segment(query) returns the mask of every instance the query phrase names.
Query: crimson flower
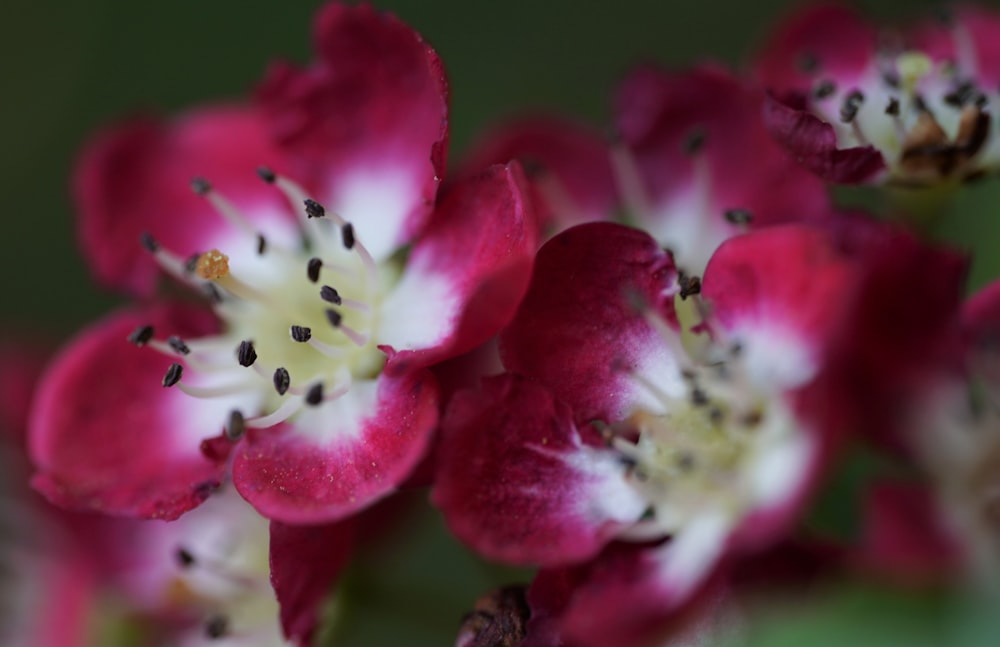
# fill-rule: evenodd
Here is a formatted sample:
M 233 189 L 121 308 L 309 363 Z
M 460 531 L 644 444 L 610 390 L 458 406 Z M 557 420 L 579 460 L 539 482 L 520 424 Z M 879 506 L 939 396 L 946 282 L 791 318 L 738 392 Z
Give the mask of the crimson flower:
M 732 238 L 720 246 L 700 279 L 678 272 L 671 257 L 647 233 L 610 223 L 593 223 L 566 230 L 541 248 L 527 295 L 512 323 L 500 335 L 500 352 L 509 373 L 485 380 L 481 389 L 457 393 L 443 421 L 442 451 L 433 497 L 455 534 L 485 556 L 509 562 L 559 567 L 598 560 L 618 566 L 594 566 L 617 583 L 576 609 L 579 615 L 562 628 L 581 644 L 618 644 L 630 619 L 660 618 L 686 603 L 727 554 L 742 554 L 771 544 L 787 532 L 833 447 L 839 421 L 825 418 L 834 407 L 820 406 L 829 345 L 840 334 L 862 275 L 861 265 L 827 230 L 800 225 L 773 226 Z M 643 550 L 617 549 L 618 541 L 643 546 Z
M 59 505 L 138 517 L 172 519 L 200 504 L 231 473 L 235 488 L 265 517 L 291 523 L 321 523 L 346 517 L 392 492 L 422 457 L 438 421 L 437 386 L 426 366 L 481 344 L 509 319 L 526 285 L 535 244 L 532 212 L 524 198 L 522 173 L 517 165 L 497 166 L 466 179 L 439 196 L 448 133 L 446 86 L 440 60 L 415 32 L 392 16 L 370 8 L 333 3 L 319 11 L 315 28 L 318 61 L 303 70 L 281 63 L 271 69 L 251 107 L 209 106 L 166 123 L 140 119 L 100 135 L 80 159 L 75 185 L 83 249 L 100 281 L 148 298 L 162 273 L 206 299 L 207 304 L 162 297 L 111 315 L 83 332 L 62 352 L 43 377 L 32 419 L 30 450 L 37 469 L 34 486 Z
M 1000 16 L 983 8 L 961 7 L 944 23 L 921 24 L 902 32 L 882 35 L 850 9 L 835 5 L 819 5 L 797 12 L 774 32 L 755 65 L 761 82 L 775 93 L 767 105 L 766 118 L 769 129 L 806 167 L 828 181 L 842 183 L 885 183 L 904 186 L 949 184 L 977 177 L 1000 168 L 1000 149 L 993 103 L 1000 99 L 996 92 L 1000 79 Z

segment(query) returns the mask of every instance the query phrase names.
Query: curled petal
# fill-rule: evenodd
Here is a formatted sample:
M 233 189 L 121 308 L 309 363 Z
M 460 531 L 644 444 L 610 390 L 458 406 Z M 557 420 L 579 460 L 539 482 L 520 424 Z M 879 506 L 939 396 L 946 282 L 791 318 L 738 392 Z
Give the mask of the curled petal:
M 331 402 L 300 412 L 291 423 L 264 430 L 249 429 L 244 443 L 236 449 L 233 466 L 233 479 L 238 491 L 265 517 L 282 522 L 306 524 L 336 521 L 368 506 L 394 491 L 409 474 L 425 453 L 437 420 L 437 387 L 429 372 L 420 371 L 398 377 L 380 376 L 377 382 L 355 383 L 348 393 Z
M 166 389 L 160 384 L 171 360 L 144 348 L 137 348 L 125 340 L 138 326 L 148 324 L 189 338 L 212 331 L 217 324 L 210 314 L 190 307 L 162 306 L 141 311 L 118 312 L 81 333 L 56 359 L 42 378 L 32 410 L 29 433 L 29 451 L 37 470 L 32 484 L 53 502 L 67 508 L 92 510 L 114 515 L 171 519 L 200 504 L 220 483 L 226 464 L 208 459 L 198 450 L 201 439 L 216 435 L 232 403 L 210 403 L 193 411 L 189 397 L 175 389 Z
M 487 557 L 515 563 L 555 565 L 576 562 L 593 556 L 623 527 L 638 520 L 646 508 L 645 500 L 626 484 L 624 466 L 613 452 L 585 444 L 568 408 L 539 385 L 517 376 L 506 375 L 484 380 L 482 392 L 464 391 L 454 397 L 443 422 L 443 434 L 433 500 L 442 510 L 454 534 Z

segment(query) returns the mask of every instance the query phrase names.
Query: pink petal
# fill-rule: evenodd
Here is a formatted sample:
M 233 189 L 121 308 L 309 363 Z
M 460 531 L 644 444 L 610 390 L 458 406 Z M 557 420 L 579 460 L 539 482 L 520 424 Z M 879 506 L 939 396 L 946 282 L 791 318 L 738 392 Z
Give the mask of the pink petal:
M 539 211 L 539 223 L 543 232 L 556 232 L 573 224 L 610 218 L 618 203 L 617 190 L 611 166 L 608 144 L 602 136 L 587 125 L 555 116 L 525 116 L 505 122 L 491 130 L 474 145 L 464 161 L 462 173 L 475 172 L 492 164 L 502 164 L 516 159 L 524 165 L 532 182 L 534 200 Z
M 256 113 L 244 107 L 214 106 L 191 112 L 170 123 L 148 118 L 135 119 L 100 133 L 87 146 L 77 162 L 73 183 L 74 198 L 80 211 L 78 231 L 83 251 L 97 279 L 105 285 L 144 296 L 153 292 L 159 268 L 139 241 L 141 232 L 148 232 L 164 247 L 183 257 L 217 247 L 233 251 L 230 243 L 237 232 L 212 207 L 204 197 L 196 196 L 189 185 L 196 175 L 205 178 L 266 233 L 285 230 L 295 222 L 282 195 L 258 178 L 255 169 L 261 165 L 283 171 L 283 157 L 271 146 L 264 125 Z M 257 242 L 246 237 L 246 249 L 252 250 Z
M 513 163 L 507 166 L 495 166 L 454 186 L 442 198 L 424 234 L 416 243 L 400 282 L 383 304 L 378 342 L 393 349 L 386 370 L 395 374 L 456 356 L 485 342 L 511 319 L 527 287 L 537 241 L 534 209 L 527 197 L 527 185 L 519 165 Z
M 635 70 L 621 83 L 616 98 L 616 123 L 624 144 L 634 159 L 648 205 L 634 214 L 641 226 L 680 257 L 679 263 L 690 263 L 686 256 L 699 258 L 688 271 L 700 272 L 719 242 L 745 229 L 725 219 L 726 211 L 736 209 L 751 212 L 753 226 L 826 217 L 830 207 L 824 183 L 799 166 L 771 137 L 760 119 L 765 94 L 718 66 L 705 65 L 683 72 L 668 72 L 648 65 Z M 704 139 L 695 151 L 688 150 L 690 139 L 696 135 Z
M 671 367 L 675 362 L 654 329 L 627 302 L 632 297 L 648 302 L 668 320 L 674 319 L 672 301 L 663 299 L 661 292 L 675 281 L 676 273 L 670 258 L 646 233 L 613 223 L 592 223 L 574 227 L 554 237 L 539 250 L 530 287 L 512 323 L 501 333 L 500 344 L 503 361 L 508 370 L 538 379 L 572 407 L 577 421 L 621 419 L 644 390 L 621 368 Z
M 702 295 L 712 306 L 713 320 L 740 344 L 749 372 L 762 383 L 771 382 L 772 388 L 789 389 L 803 385 L 815 375 L 829 341 L 838 329 L 844 306 L 856 285 L 857 268 L 835 244 L 835 239 L 827 230 L 799 225 L 784 225 L 759 230 L 727 240 L 712 258 L 703 278 Z
M 986 7 L 969 4 L 952 8 L 953 14 L 947 25 L 938 20 L 919 25 L 907 34 L 907 44 L 940 62 L 951 61 L 962 65 L 961 71 L 982 88 L 988 90 L 1000 85 L 1000 14 Z M 967 48 L 971 52 L 973 61 L 961 60 L 962 50 Z M 966 69 L 966 63 L 971 63 L 975 69 Z M 957 36 L 965 42 L 956 42 Z
M 819 4 L 806 7 L 791 14 L 770 35 L 764 48 L 757 58 L 755 69 L 756 76 L 765 87 L 781 92 L 792 89 L 808 89 L 816 78 L 830 79 L 841 85 L 849 85 L 865 71 L 876 55 L 877 35 L 875 29 L 864 22 L 855 10 L 841 4 Z
M 807 110 L 804 95 L 786 94 L 781 100 L 774 95 L 769 96 L 764 105 L 764 121 L 771 134 L 805 167 L 826 181 L 847 184 L 856 184 L 870 181 L 885 170 L 885 161 L 880 152 L 872 145 L 841 149 L 837 147 L 837 139 L 833 126 L 819 119 Z
M 320 10 L 315 21 L 315 37 L 318 62 L 303 71 L 287 65 L 274 65 L 258 91 L 258 98 L 280 143 L 297 159 L 296 175 L 311 186 L 321 187 L 316 198 L 354 223 L 359 237 L 377 259 L 384 258 L 416 236 L 429 216 L 444 167 L 448 133 L 447 86 L 439 56 L 414 31 L 391 14 L 379 12 L 369 5 L 329 3 Z
M 577 562 L 595 555 L 621 528 L 638 520 L 646 509 L 646 501 L 626 484 L 625 469 L 614 452 L 586 444 L 573 422 L 571 411 L 539 385 L 509 374 L 484 380 L 482 392 L 466 391 L 456 394 L 443 421 L 437 480 L 432 496 L 455 535 L 488 558 L 514 563 L 554 565 Z
M 321 619 L 323 606 L 331 594 L 333 584 L 353 553 L 356 541 L 355 523 L 345 522 L 316 526 L 293 526 L 271 521 L 270 530 L 270 578 L 279 603 L 282 628 L 285 637 L 304 647 L 309 645 Z
M 390 494 L 409 474 L 424 455 L 437 421 L 437 388 L 429 372 L 419 371 L 399 377 L 381 375 L 376 382 L 355 383 L 349 392 L 334 401 L 300 412 L 292 422 L 276 428 L 248 431 L 246 441 L 237 448 L 233 466 L 233 479 L 238 490 L 264 517 L 287 523 L 324 523 L 339 520 Z
M 160 383 L 171 360 L 157 353 L 130 345 L 125 338 L 139 325 L 150 324 L 165 333 L 191 337 L 211 331 L 217 325 L 209 313 L 189 307 L 161 306 L 143 310 L 123 311 L 106 318 L 81 333 L 51 364 L 39 386 L 30 421 L 29 450 L 37 471 L 32 484 L 55 504 L 74 509 L 87 509 L 115 515 L 171 519 L 200 504 L 219 483 L 226 465 L 207 460 L 199 450 L 199 439 L 217 434 L 226 412 L 198 417 L 190 415 L 190 398 L 176 389 L 164 389 Z

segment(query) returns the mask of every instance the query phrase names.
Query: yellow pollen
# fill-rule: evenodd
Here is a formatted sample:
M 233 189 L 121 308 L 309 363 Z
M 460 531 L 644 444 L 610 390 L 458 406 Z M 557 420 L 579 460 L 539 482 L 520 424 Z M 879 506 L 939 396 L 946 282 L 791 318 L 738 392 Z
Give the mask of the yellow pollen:
M 229 275 L 229 257 L 216 249 L 214 249 L 201 255 L 198 259 L 196 267 L 196 274 L 203 279 L 216 280 L 223 278 Z

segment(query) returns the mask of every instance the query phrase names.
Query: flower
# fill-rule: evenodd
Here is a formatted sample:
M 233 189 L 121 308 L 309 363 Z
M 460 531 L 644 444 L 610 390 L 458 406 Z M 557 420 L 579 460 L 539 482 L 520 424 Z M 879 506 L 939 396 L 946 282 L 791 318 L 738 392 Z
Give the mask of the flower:
M 961 7 L 947 26 L 926 24 L 883 38 L 850 9 L 835 5 L 818 5 L 794 14 L 773 33 L 757 62 L 756 71 L 762 83 L 774 92 L 765 112 L 768 128 L 806 167 L 830 182 L 886 184 L 917 187 L 953 184 L 978 177 L 1000 168 L 1000 146 L 996 137 L 997 123 L 991 107 L 1000 78 L 1000 59 L 994 46 L 1000 31 L 1000 19 L 987 9 Z
M 800 225 L 773 226 L 729 239 L 714 253 L 702 278 L 681 274 L 668 254 L 646 233 L 607 222 L 575 226 L 552 239 L 539 251 L 530 288 L 515 318 L 500 336 L 501 355 L 509 373 L 483 381 L 481 389 L 457 393 L 446 412 L 438 474 L 432 496 L 455 535 L 489 558 L 553 568 L 589 562 L 616 541 L 644 544 L 644 550 L 621 553 L 622 572 L 609 575 L 615 582 L 612 609 L 638 608 L 634 617 L 668 613 L 690 599 L 726 554 L 745 554 L 769 545 L 786 534 L 836 442 L 837 432 L 821 405 L 828 346 L 841 331 L 862 274 L 860 265 L 827 230 Z
M 158 269 L 208 299 L 210 307 L 162 299 L 111 315 L 82 333 L 62 352 L 44 376 L 32 419 L 30 449 L 36 468 L 34 486 L 59 505 L 138 517 L 172 519 L 203 502 L 231 470 L 234 487 L 265 517 L 291 523 L 319 523 L 342 519 L 394 491 L 423 455 L 437 423 L 437 386 L 426 366 L 484 343 L 512 314 L 527 282 L 535 242 L 531 208 L 524 197 L 522 172 L 516 164 L 489 168 L 438 195 L 447 139 L 446 89 L 440 59 L 408 26 L 369 7 L 332 4 L 321 9 L 316 21 L 317 62 L 304 70 L 275 64 L 250 107 L 210 107 L 194 111 L 171 123 L 137 121 L 104 134 L 84 153 L 76 180 L 83 244 L 99 279 L 144 295 L 150 293 Z M 181 193 L 180 176 L 194 177 L 194 196 Z M 147 256 L 134 252 L 140 239 Z

